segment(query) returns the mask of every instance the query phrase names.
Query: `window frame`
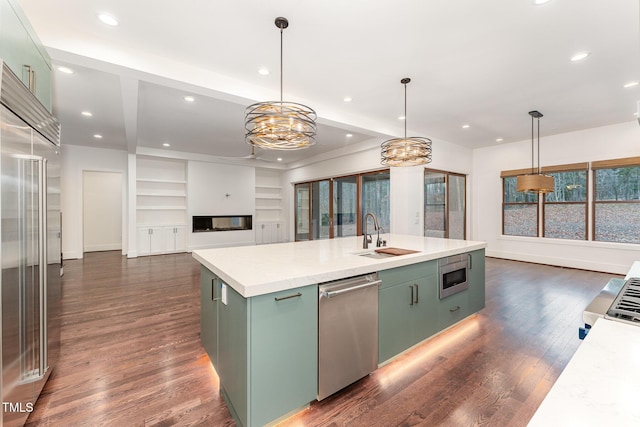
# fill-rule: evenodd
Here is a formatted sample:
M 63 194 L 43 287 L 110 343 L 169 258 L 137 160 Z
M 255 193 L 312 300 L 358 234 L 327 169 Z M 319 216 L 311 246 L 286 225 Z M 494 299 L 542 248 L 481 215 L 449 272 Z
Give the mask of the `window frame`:
M 521 175 L 531 173 L 531 168 L 526 169 L 522 169 L 505 171 L 501 172 L 500 176 L 502 183 L 502 208 L 501 233 L 503 236 L 524 237 L 540 237 L 540 212 L 541 206 L 539 193 L 537 196 L 537 200 L 534 202 L 505 202 L 506 197 L 505 178 L 512 178 Z M 536 235 L 534 236 L 509 234 L 505 234 L 505 206 L 522 206 L 524 205 L 536 205 L 536 221 L 535 225 Z
M 444 175 L 445 183 L 445 200 L 444 219 L 445 223 L 444 238 L 449 238 L 450 234 L 449 208 L 450 206 L 450 176 L 462 177 L 464 181 L 464 201 L 463 224 L 463 240 L 466 240 L 467 236 L 466 232 L 467 210 L 467 176 L 466 174 L 447 171 L 435 169 L 425 168 L 423 174 L 423 187 L 427 186 L 425 181 L 428 173 L 436 173 Z M 424 223 L 426 224 L 426 209 L 427 203 L 426 198 L 423 201 L 423 209 Z M 423 236 L 426 231 L 426 225 L 423 228 Z M 426 189 L 423 188 L 423 194 Z
M 601 242 L 623 244 L 632 244 L 637 245 L 640 243 L 614 241 L 608 240 L 598 240 L 596 232 L 597 212 L 596 206 L 599 204 L 601 205 L 608 204 L 627 204 L 640 203 L 640 199 L 636 200 L 599 201 L 597 199 L 597 170 L 613 169 L 633 167 L 640 167 L 640 157 L 630 157 L 626 158 L 612 159 L 600 161 L 595 161 L 591 163 L 591 169 L 593 172 L 593 183 L 591 195 L 592 214 L 591 233 L 591 240 L 595 242 Z M 638 236 L 638 240 L 640 240 L 640 236 Z
M 569 172 L 580 172 L 585 171 L 586 178 L 585 202 L 546 202 L 546 195 L 541 198 L 541 210 L 542 224 L 541 237 L 551 238 L 546 236 L 546 204 L 553 205 L 584 204 L 584 239 L 568 239 L 556 237 L 550 237 L 553 238 L 567 240 L 578 240 L 576 241 L 588 240 L 589 226 L 588 216 L 589 202 L 589 165 L 589 162 L 579 163 L 551 166 L 541 168 L 541 173 L 546 174 Z
M 363 177 L 367 175 L 389 173 L 390 180 L 390 168 L 366 172 L 342 175 L 328 178 L 320 178 L 318 179 L 293 183 L 294 189 L 294 241 L 321 240 L 325 239 L 314 239 L 313 212 L 313 206 L 314 194 L 313 190 L 314 184 L 324 181 L 329 181 L 329 239 L 340 237 L 335 235 L 334 226 L 334 220 L 335 214 L 333 201 L 334 199 L 334 184 L 335 180 L 347 178 L 356 177 L 356 236 L 362 236 L 362 218 L 364 214 L 362 211 L 363 203 L 362 199 Z M 308 208 L 309 214 L 309 239 L 298 239 L 297 224 L 297 213 L 298 211 L 297 200 L 295 196 L 296 187 L 300 185 L 306 185 L 309 189 L 309 204 Z

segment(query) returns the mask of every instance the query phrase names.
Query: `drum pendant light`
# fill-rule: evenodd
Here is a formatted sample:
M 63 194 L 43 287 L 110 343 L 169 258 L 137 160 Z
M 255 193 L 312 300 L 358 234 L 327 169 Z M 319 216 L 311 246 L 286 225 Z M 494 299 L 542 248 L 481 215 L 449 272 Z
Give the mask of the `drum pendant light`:
M 304 105 L 296 103 L 283 101 L 283 30 L 289 26 L 287 18 L 279 17 L 275 19 L 275 26 L 280 29 L 280 101 L 270 101 L 253 104 L 245 109 L 245 127 L 246 131 L 245 140 L 248 144 L 266 149 L 289 150 L 295 150 L 310 147 L 316 143 L 316 121 L 317 116 L 314 110 Z
M 532 157 L 532 165 L 530 174 L 521 175 L 516 177 L 516 188 L 518 192 L 529 192 L 543 194 L 553 192 L 555 185 L 554 177 L 542 174 L 540 166 L 540 119 L 544 115 L 538 111 L 535 110 L 528 113 L 531 117 L 532 125 L 531 143 Z M 537 174 L 534 167 L 534 119 L 537 119 L 538 129 L 537 133 L 538 141 L 537 147 L 538 159 Z
M 406 85 L 411 81 L 410 78 L 404 78 L 400 81 L 404 86 L 404 138 L 397 138 L 385 141 L 381 146 L 381 163 L 384 165 L 401 167 L 421 165 L 432 162 L 432 140 L 422 137 L 407 137 L 407 89 Z

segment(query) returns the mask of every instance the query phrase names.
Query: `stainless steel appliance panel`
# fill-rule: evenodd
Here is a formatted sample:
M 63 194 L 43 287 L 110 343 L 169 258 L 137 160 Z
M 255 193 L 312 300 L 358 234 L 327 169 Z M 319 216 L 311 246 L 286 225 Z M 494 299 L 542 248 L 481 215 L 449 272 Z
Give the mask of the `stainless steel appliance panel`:
M 380 283 L 376 273 L 343 280 L 331 282 L 319 286 L 319 303 L 318 314 L 319 318 L 318 367 L 318 401 L 323 399 L 374 371 L 378 363 L 378 287 Z
M 443 258 L 438 260 L 439 272 L 439 298 L 442 299 L 468 289 L 468 267 L 470 254 L 461 254 Z
M 23 426 L 51 371 L 53 358 L 57 353 L 59 338 L 58 322 L 60 285 L 59 270 L 60 260 L 59 205 L 49 204 L 49 199 L 59 198 L 59 180 L 54 179 L 59 173 L 59 148 L 28 123 L 27 119 L 42 118 L 51 125 L 57 125 L 57 120 L 43 113 L 44 109 L 0 61 L 2 75 L 0 91 L 0 148 L 1 196 L 0 257 L 2 265 L 0 280 L 1 312 L 1 377 L 0 396 L 3 402 L 2 427 Z M 25 121 L 17 112 L 29 107 L 33 108 L 33 113 L 27 112 Z

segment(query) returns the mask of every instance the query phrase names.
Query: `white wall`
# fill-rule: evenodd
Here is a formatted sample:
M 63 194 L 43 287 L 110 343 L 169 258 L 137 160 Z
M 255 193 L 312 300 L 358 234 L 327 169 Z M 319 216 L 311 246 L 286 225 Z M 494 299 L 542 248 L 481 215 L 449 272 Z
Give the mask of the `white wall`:
M 189 250 L 210 247 L 216 247 L 238 245 L 255 244 L 254 230 L 191 233 L 191 217 L 202 215 L 255 215 L 255 169 L 251 167 L 230 165 L 218 163 L 195 161 L 188 161 L 188 182 L 187 186 L 189 222 L 187 226 L 189 231 Z
M 117 172 L 122 174 L 123 179 L 122 190 L 123 199 L 122 204 L 123 208 L 122 217 L 126 219 L 127 169 L 127 153 L 123 151 L 91 148 L 63 144 L 62 154 L 61 199 L 62 221 L 62 247 L 64 259 L 83 258 L 83 238 L 82 234 L 83 214 L 83 200 L 82 193 L 83 171 Z M 121 242 L 127 242 L 127 227 L 125 219 L 122 229 Z M 127 247 L 123 244 L 122 253 L 126 253 Z
M 526 168 L 531 166 L 531 140 L 473 150 L 473 164 L 474 178 L 472 186 L 472 201 L 474 208 L 472 214 L 472 239 L 488 242 L 487 255 L 496 257 L 607 272 L 625 274 L 634 260 L 640 259 L 640 252 L 637 245 L 555 239 L 501 236 L 502 206 L 502 186 L 500 176 L 502 170 Z M 541 166 L 547 166 L 636 156 L 640 156 L 640 128 L 637 121 L 546 137 L 540 137 Z
M 287 218 L 294 218 L 294 209 L 293 198 L 294 192 L 293 183 L 352 174 L 360 172 L 384 169 L 380 162 L 380 145 L 383 140 L 373 139 L 352 147 L 347 147 L 333 153 L 333 157 L 314 163 L 292 169 L 282 175 L 283 197 L 283 206 L 287 206 Z M 423 193 L 424 166 L 404 168 L 391 168 L 391 233 L 422 235 L 424 222 Z M 425 167 L 429 168 L 467 174 L 467 198 L 468 212 L 470 212 L 471 202 L 469 190 L 472 179 L 472 153 L 470 149 L 442 141 L 434 140 L 432 145 L 433 153 L 433 161 Z M 295 236 L 293 220 L 288 220 L 289 236 Z M 471 224 L 468 219 L 467 230 L 471 230 Z M 470 231 L 466 236 L 470 238 Z

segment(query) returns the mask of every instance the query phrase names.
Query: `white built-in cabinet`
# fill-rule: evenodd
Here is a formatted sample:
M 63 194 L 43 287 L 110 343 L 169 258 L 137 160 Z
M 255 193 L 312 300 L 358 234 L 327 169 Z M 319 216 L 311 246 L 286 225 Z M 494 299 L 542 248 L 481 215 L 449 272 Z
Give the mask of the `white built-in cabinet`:
M 286 241 L 285 227 L 282 210 L 282 188 L 280 178 L 280 172 L 277 170 L 263 169 L 256 168 L 256 174 L 255 197 L 255 213 L 254 224 L 256 244 L 278 243 Z
M 137 256 L 182 252 L 187 251 L 187 161 L 161 158 L 148 158 L 139 156 L 136 161 L 136 216 L 137 238 Z

